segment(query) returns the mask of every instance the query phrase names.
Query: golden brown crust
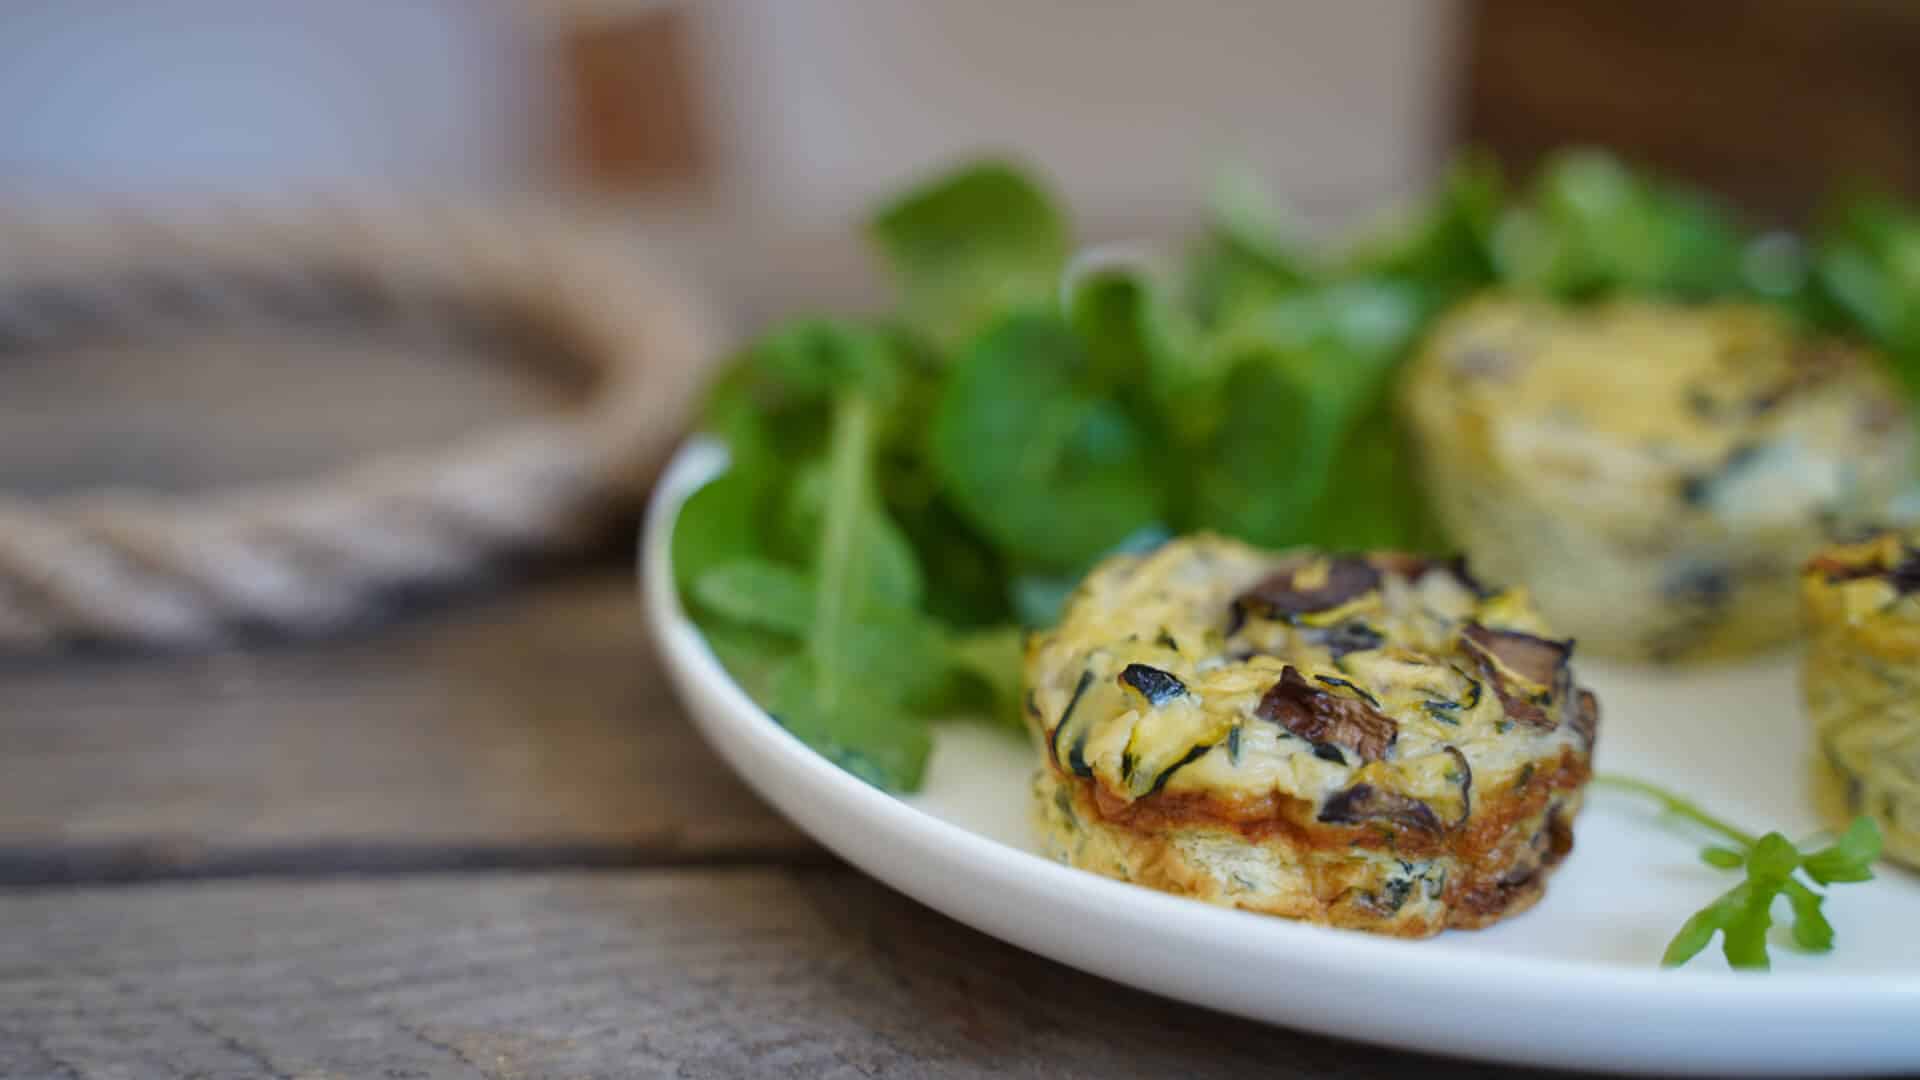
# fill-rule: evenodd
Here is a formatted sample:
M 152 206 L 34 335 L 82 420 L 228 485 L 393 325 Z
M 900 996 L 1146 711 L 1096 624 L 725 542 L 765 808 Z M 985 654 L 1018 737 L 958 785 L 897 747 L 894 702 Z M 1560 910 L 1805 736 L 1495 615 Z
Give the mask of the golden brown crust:
M 1447 928 L 1477 929 L 1529 908 L 1543 895 L 1546 876 L 1573 848 L 1571 823 L 1592 770 L 1587 757 L 1568 747 L 1550 770 L 1535 770 L 1521 781 L 1481 795 L 1466 822 L 1437 836 L 1376 825 L 1330 825 L 1315 821 L 1311 804 L 1289 796 L 1230 802 L 1202 794 L 1159 794 L 1130 802 L 1110 794 L 1096 781 L 1048 770 L 1052 781 L 1069 793 L 1081 827 L 1100 830 L 1108 846 L 1119 852 L 1126 879 L 1164 891 L 1296 919 L 1405 937 L 1425 937 Z M 1294 892 L 1235 897 L 1223 889 L 1219 874 L 1185 853 L 1174 839 L 1199 832 L 1253 847 L 1272 847 L 1286 859 L 1311 867 L 1311 898 Z M 1404 917 L 1366 899 L 1369 874 L 1335 857 L 1357 852 L 1443 861 L 1449 870 L 1437 912 Z

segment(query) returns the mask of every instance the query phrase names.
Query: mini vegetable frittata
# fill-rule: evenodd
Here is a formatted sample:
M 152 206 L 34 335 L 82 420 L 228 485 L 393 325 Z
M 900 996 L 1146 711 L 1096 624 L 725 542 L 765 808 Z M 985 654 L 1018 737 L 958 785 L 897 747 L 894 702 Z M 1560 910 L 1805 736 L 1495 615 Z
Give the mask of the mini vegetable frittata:
M 1884 532 L 1862 542 L 1827 548 L 1808 563 L 1801 580 L 1811 639 L 1802 678 L 1806 704 L 1815 725 L 1825 779 L 1825 811 L 1839 827 L 1856 814 L 1870 815 L 1883 832 L 1886 855 L 1920 868 L 1920 533 Z
M 1394 554 L 1354 556 L 1264 552 L 1230 540 L 1204 536 L 1170 543 L 1150 555 L 1111 557 L 1083 581 L 1057 628 L 1029 643 L 1027 718 L 1045 749 L 1035 803 L 1053 857 L 1084 869 L 1216 903 L 1315 922 L 1411 937 L 1489 924 L 1538 900 L 1547 871 L 1569 851 L 1598 720 L 1595 698 L 1572 681 L 1571 642 L 1553 639 L 1519 589 L 1487 592 L 1459 565 Z
M 1436 509 L 1449 531 L 1491 576 L 1526 584 L 1552 624 L 1603 655 L 1670 661 L 1733 654 L 1787 639 L 1797 631 L 1795 571 L 1840 525 L 1881 517 L 1889 501 L 1910 482 L 1913 433 L 1899 392 L 1870 353 L 1833 341 L 1806 337 L 1775 312 L 1747 305 L 1686 307 L 1628 300 L 1587 308 L 1494 296 L 1468 304 L 1436 327 L 1409 374 L 1404 399 Z

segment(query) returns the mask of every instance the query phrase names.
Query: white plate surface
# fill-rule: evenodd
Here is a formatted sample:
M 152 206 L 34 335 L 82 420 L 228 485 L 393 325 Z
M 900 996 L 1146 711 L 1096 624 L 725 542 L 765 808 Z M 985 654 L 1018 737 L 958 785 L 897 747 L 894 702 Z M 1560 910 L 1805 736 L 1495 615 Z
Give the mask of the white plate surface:
M 1828 956 L 1797 954 L 1777 926 L 1771 974 L 1731 973 L 1714 947 L 1682 971 L 1660 971 L 1656 959 L 1680 922 L 1734 881 L 1696 861 L 1699 843 L 1629 796 L 1595 791 L 1577 825 L 1577 846 L 1535 909 L 1491 929 L 1408 943 L 1223 909 L 1078 872 L 1034 854 L 1027 816 L 1028 782 L 1036 761 L 1023 739 L 962 723 L 940 730 L 924 791 L 908 800 L 892 797 L 839 770 L 789 735 L 731 681 L 684 614 L 672 587 L 668 539 L 678 503 L 725 465 L 722 449 L 695 441 L 674 460 L 655 494 L 641 556 L 647 615 L 676 687 L 706 738 L 753 787 L 799 826 L 862 870 L 964 923 L 1051 958 L 1136 987 L 1275 1024 L 1406 1048 L 1511 1062 L 1637 1072 L 1894 1073 L 1920 1070 L 1920 878 L 1884 866 L 1873 883 L 1837 887 L 1826 904 L 1839 938 Z M 1604 703 L 1599 765 L 1675 785 L 1736 822 L 1801 836 L 1818 828 L 1807 795 L 1808 739 L 1795 685 L 1797 658 L 1789 653 L 1741 666 L 1683 675 L 1582 663 L 1579 670 Z

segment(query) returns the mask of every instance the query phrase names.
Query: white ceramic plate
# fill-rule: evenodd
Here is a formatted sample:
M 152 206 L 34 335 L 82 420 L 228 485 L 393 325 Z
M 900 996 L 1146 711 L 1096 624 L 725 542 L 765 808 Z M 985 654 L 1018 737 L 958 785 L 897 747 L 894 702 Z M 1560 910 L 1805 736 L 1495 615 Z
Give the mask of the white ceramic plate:
M 667 543 L 678 504 L 725 465 L 723 450 L 696 441 L 678 455 L 655 494 L 641 560 L 647 613 L 672 678 L 705 737 L 758 792 L 819 841 L 871 875 L 958 920 L 1048 957 L 1136 987 L 1267 1022 L 1412 1049 L 1521 1063 L 1641 1072 L 1859 1073 L 1920 1071 L 1920 880 L 1889 868 L 1872 884 L 1839 886 L 1826 904 L 1839 935 L 1835 952 L 1819 957 L 1796 953 L 1777 927 L 1773 973 L 1733 973 L 1712 949 L 1679 972 L 1657 969 L 1657 957 L 1681 920 L 1730 885 L 1733 876 L 1698 863 L 1699 844 L 1626 795 L 1597 791 L 1577 824 L 1577 847 L 1534 910 L 1491 929 L 1408 943 L 1218 908 L 1079 872 L 1034 854 L 1027 824 L 1028 781 L 1036 760 L 1022 739 L 968 724 L 940 731 L 923 793 L 895 799 L 841 771 L 789 735 L 731 681 L 677 603 Z M 1688 676 L 1581 664 L 1606 709 L 1598 755 L 1602 767 L 1672 783 L 1738 822 L 1800 835 L 1816 829 L 1805 788 L 1807 740 L 1798 708 L 1793 655 Z

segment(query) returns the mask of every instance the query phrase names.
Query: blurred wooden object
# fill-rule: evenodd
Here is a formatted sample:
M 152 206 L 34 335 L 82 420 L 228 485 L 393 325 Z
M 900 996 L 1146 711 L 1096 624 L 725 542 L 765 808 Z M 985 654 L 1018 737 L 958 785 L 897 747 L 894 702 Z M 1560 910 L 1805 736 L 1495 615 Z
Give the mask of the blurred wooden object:
M 1576 3 L 1540 3 L 1535 0 L 1477 0 L 1471 15 L 1462 135 L 1522 169 L 1554 147 L 1575 143 L 1601 144 L 1722 191 L 1762 214 L 1800 218 L 1834 182 L 1861 176 L 1920 195 L 1920 143 L 1913 136 L 1920 119 L 1920 6 L 1903 0 L 1713 0 L 1593 0 Z
M 624 193 L 685 186 L 700 179 L 705 160 L 686 16 L 678 7 L 654 5 L 630 13 L 587 18 L 561 31 L 559 49 L 574 137 L 572 166 L 592 189 L 603 192 Z

